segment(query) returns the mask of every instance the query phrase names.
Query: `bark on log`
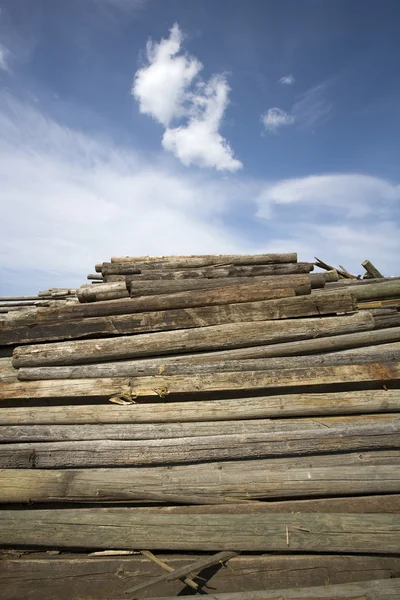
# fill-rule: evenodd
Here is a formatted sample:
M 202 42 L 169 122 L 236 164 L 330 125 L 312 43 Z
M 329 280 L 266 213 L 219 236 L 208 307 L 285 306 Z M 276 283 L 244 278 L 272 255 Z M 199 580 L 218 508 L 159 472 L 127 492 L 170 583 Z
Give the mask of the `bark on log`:
M 305 273 L 310 273 L 313 269 L 313 263 L 300 262 L 300 263 L 277 264 L 246 266 L 238 266 L 230 265 L 223 267 L 210 267 L 199 269 L 186 269 L 182 270 L 162 269 L 155 269 L 147 270 L 143 265 L 133 266 L 115 263 L 104 264 L 102 272 L 103 276 L 116 275 L 126 275 L 128 282 L 144 281 L 149 280 L 178 280 L 202 278 L 212 278 L 241 277 L 270 276 L 287 275 Z
M 64 442 L 0 444 L 0 469 L 56 468 L 80 468 L 184 464 L 197 462 L 280 457 L 295 455 L 304 456 L 341 451 L 346 452 L 393 449 L 400 450 L 400 424 L 392 420 L 388 423 L 379 420 L 372 426 L 355 424 L 351 427 L 334 426 L 327 428 L 296 431 L 192 437 L 188 445 L 188 438 L 170 438 L 158 440 L 114 441 L 113 440 Z
M 20 381 L 32 381 L 54 379 L 74 379 L 95 378 L 153 376 L 161 374 L 165 376 L 174 375 L 242 371 L 251 371 L 277 369 L 288 369 L 323 366 L 358 365 L 381 363 L 400 362 L 400 341 L 391 344 L 353 349 L 340 352 L 327 353 L 322 355 L 294 356 L 236 360 L 238 359 L 203 362 L 174 361 L 173 357 L 164 359 L 160 358 L 128 361 L 112 362 L 88 365 L 53 367 L 42 367 L 22 368 L 17 371 L 11 367 L 16 380 L 16 373 Z
M 116 502 L 151 501 L 202 505 L 232 503 L 246 503 L 250 500 L 281 498 L 304 498 L 364 494 L 387 494 L 400 492 L 400 463 L 390 465 L 318 466 L 318 456 L 307 458 L 307 466 L 288 466 L 283 459 L 274 459 L 276 464 L 271 466 L 273 459 L 195 464 L 188 466 L 126 468 L 110 468 L 62 470 L 46 469 L 0 469 L 0 502 L 5 503 Z M 397 512 L 400 510 L 400 502 L 397 501 Z
M 31 600 L 71 600 L 71 593 L 81 600 L 109 600 L 113 598 L 123 598 L 127 586 L 154 580 L 160 573 L 159 567 L 141 555 L 96 557 L 83 554 L 53 555 L 37 553 L 32 555 L 20 556 L 4 552 L 0 565 L 0 585 L 7 600 L 20 600 L 25 597 Z M 201 588 L 205 584 L 216 593 L 262 589 L 269 590 L 287 587 L 325 586 L 328 580 L 330 585 L 365 581 L 365 585 L 371 586 L 371 579 L 387 579 L 393 582 L 400 574 L 400 558 L 380 556 L 329 555 L 241 555 L 230 560 L 228 569 L 223 568 L 200 573 L 202 579 L 197 579 Z M 201 555 L 157 555 L 175 569 L 187 564 L 189 560 L 197 560 Z M 168 587 L 158 585 L 152 588 L 153 595 L 180 594 L 184 588 L 182 582 L 170 583 Z M 359 590 L 351 590 L 353 600 Z M 380 582 L 379 590 L 384 589 Z
M 204 351 L 228 349 L 322 337 L 348 332 L 373 329 L 373 317 L 365 312 L 348 316 L 276 321 L 243 322 L 231 324 L 120 337 L 109 339 L 75 341 L 17 347 L 13 353 L 13 367 L 21 367 L 78 364 L 120 359 L 126 359 L 144 356 L 176 354 L 194 351 Z
M 134 404 L 122 406 L 113 405 L 49 406 L 44 407 L 36 406 L 32 408 L 20 407 L 10 408 L 2 407 L 0 411 L 0 421 L 1 425 L 46 424 L 146 423 L 186 422 L 201 421 L 222 421 L 238 419 L 247 419 L 335 415 L 400 412 L 400 389 L 386 390 L 380 389 L 348 392 L 335 392 L 327 394 L 310 393 L 304 394 L 274 395 L 263 397 L 215 400 L 194 402 L 175 402 Z M 97 391 L 101 394 L 101 386 Z
M 174 269 L 183 268 L 194 268 L 215 265 L 225 265 L 229 264 L 242 265 L 259 265 L 285 263 L 297 263 L 297 253 L 282 253 L 280 254 L 237 255 L 203 255 L 181 256 L 164 256 L 154 257 L 148 256 L 144 257 L 111 257 L 111 263 L 126 263 L 130 264 L 144 263 L 148 267 L 161 265 L 165 268 L 170 268 Z
M 61 509 L 28 511 L 24 510 L 5 510 L 0 513 L 0 545 L 9 547 L 24 546 L 72 548 L 138 549 L 199 550 L 219 551 L 224 550 L 250 551 L 357 552 L 384 554 L 395 554 L 400 552 L 400 515 L 386 514 L 341 514 L 277 513 L 270 515 L 264 513 L 204 514 L 183 514 L 115 508 L 90 509 Z
M 136 313 L 132 315 L 124 315 L 84 319 L 24 327 L 0 331 L 0 345 L 13 345 L 44 341 L 85 338 L 92 337 L 112 336 L 204 327 L 236 323 L 286 319 L 290 318 L 353 312 L 356 308 L 354 297 L 349 294 L 335 292 L 318 298 L 307 296 L 212 306 L 202 306 L 195 308 L 174 309 L 163 311 Z
M 215 594 L 212 595 L 213 600 L 321 600 L 394 600 L 400 595 L 400 579 L 389 579 L 385 580 L 366 581 L 362 583 L 355 583 L 332 585 L 324 585 L 320 587 L 299 589 L 297 586 L 291 589 L 284 588 L 275 590 L 258 590 L 250 592 L 238 592 Z M 167 596 L 153 598 L 155 600 L 179 600 L 179 596 Z

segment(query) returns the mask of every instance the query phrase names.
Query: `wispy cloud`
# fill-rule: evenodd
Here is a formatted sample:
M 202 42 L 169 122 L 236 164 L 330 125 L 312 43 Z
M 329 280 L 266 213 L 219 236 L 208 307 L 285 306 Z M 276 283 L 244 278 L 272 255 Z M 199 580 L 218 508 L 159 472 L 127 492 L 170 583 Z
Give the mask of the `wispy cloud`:
M 266 113 L 262 115 L 261 120 L 266 130 L 275 133 L 281 128 L 291 125 L 295 122 L 295 118 L 291 115 L 283 110 L 279 108 L 275 107 L 276 108 L 270 108 Z
M 10 52 L 8 50 L 4 45 L 0 44 L 0 70 L 8 71 L 9 69 L 9 63 L 8 65 L 9 56 Z
M 283 77 L 279 79 L 279 83 L 285 85 L 291 85 L 295 83 L 295 79 L 293 75 L 291 74 L 284 76 Z
M 136 72 L 132 87 L 132 94 L 138 102 L 140 112 L 149 115 L 166 127 L 162 142 L 164 149 L 174 154 L 186 166 L 192 165 L 214 168 L 218 170 L 236 171 L 242 167 L 241 162 L 235 158 L 231 147 L 219 132 L 225 111 L 229 102 L 229 87 L 224 75 L 214 75 L 206 84 L 197 77 L 204 66 L 196 58 L 182 52 L 183 34 L 176 23 L 170 31 L 169 37 L 157 43 L 149 41 L 147 45 L 147 64 Z M 183 119 L 187 122 L 173 127 L 170 123 Z
M 313 128 L 330 118 L 334 105 L 327 97 L 327 87 L 324 83 L 311 88 L 301 95 L 293 105 L 292 112 L 299 127 L 308 128 Z

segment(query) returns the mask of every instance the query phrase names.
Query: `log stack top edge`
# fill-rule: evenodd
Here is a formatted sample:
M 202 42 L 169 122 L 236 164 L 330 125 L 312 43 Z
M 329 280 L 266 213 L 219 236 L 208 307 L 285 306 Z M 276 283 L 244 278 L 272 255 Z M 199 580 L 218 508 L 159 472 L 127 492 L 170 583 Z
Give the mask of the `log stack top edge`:
M 260 264 L 285 263 L 297 262 L 297 253 L 275 253 L 251 255 L 215 255 L 161 256 L 123 256 L 111 258 L 111 263 L 144 263 L 151 264 L 164 263 L 164 265 L 171 264 L 170 268 L 202 266 L 214 265 L 239 264 L 243 265 Z

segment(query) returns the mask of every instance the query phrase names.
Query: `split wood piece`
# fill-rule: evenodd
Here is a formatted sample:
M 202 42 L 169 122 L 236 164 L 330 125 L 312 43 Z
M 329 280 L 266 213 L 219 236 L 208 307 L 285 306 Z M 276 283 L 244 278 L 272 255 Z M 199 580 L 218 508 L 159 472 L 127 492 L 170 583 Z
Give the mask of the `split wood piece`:
M 128 585 L 137 584 L 156 578 L 160 571 L 155 563 L 140 555 L 120 557 L 92 557 L 85 554 L 52 555 L 37 552 L 20 556 L 3 551 L 0 563 L 0 585 L 5 599 L 14 600 L 25 598 L 32 600 L 71 600 L 72 585 L 75 598 L 82 600 L 107 600 L 124 597 L 124 591 Z M 365 581 L 369 586 L 372 579 L 387 579 L 393 582 L 400 574 L 400 558 L 389 556 L 368 556 L 323 554 L 317 555 L 286 554 L 282 555 L 240 555 L 229 560 L 229 568 L 213 570 L 212 574 L 200 573 L 213 593 L 218 593 L 259 589 L 272 590 L 286 587 L 325 586 L 328 580 L 330 585 Z M 200 559 L 201 555 L 160 554 L 157 556 L 177 570 L 189 561 Z M 181 594 L 182 582 L 169 583 L 168 592 L 164 584 L 153 586 L 152 595 Z M 351 591 L 353 600 L 359 591 Z M 201 578 L 200 585 L 206 583 Z M 380 591 L 383 586 L 379 584 Z
M 134 257 L 111 257 L 111 263 L 126 263 L 131 264 L 144 263 L 148 267 L 162 265 L 163 268 L 167 268 L 176 269 L 189 267 L 193 268 L 217 265 L 225 265 L 229 264 L 242 265 L 259 265 L 285 263 L 297 263 L 297 253 L 283 253 L 279 254 L 238 255 L 203 255 L 181 256 L 162 256 L 154 257 L 150 256 Z
M 237 392 L 296 387 L 322 386 L 340 384 L 376 383 L 381 386 L 389 386 L 391 382 L 397 382 L 400 378 L 400 363 L 375 363 L 367 365 L 356 365 L 261 371 L 232 372 L 196 375 L 180 375 L 127 378 L 50 380 L 34 381 L 23 381 L 0 384 L 1 400 L 47 398 L 59 398 L 106 397 L 121 398 L 128 401 L 138 398 L 163 398 L 181 394 L 188 395 Z
M 9 357 L 0 358 L 0 383 L 12 383 L 17 381 L 17 371 L 12 365 L 12 359 Z
M 83 286 L 78 290 L 77 295 L 80 302 L 95 302 L 101 300 L 107 300 L 130 297 L 125 282 L 115 282 L 113 283 L 102 283 L 96 286 Z
M 159 509 L 142 511 L 132 508 L 59 509 L 30 511 L 24 510 L 4 510 L 0 512 L 0 545 L 8 547 L 22 546 L 60 548 L 72 548 L 177 550 L 236 551 L 331 552 L 372 553 L 389 555 L 400 553 L 400 515 L 395 514 L 309 513 L 282 513 L 230 512 L 213 514 L 208 506 L 206 512 L 200 514 L 172 512 L 172 514 Z
M 373 317 L 365 311 L 349 316 L 313 318 L 276 321 L 241 322 L 230 324 L 119 337 L 109 339 L 83 340 L 16 347 L 13 353 L 13 364 L 14 368 L 25 367 L 94 363 L 102 361 L 133 358 L 156 355 L 163 355 L 215 350 L 229 349 L 309 339 L 372 329 L 374 325 Z
M 211 556 L 203 557 L 195 561 L 176 570 L 172 569 L 169 575 L 162 575 L 155 579 L 144 583 L 138 584 L 133 587 L 128 589 L 125 593 L 130 594 L 147 588 L 154 584 L 165 582 L 166 583 L 183 578 L 189 575 L 193 576 L 197 572 L 201 570 L 221 563 L 221 565 L 238 554 L 235 552 L 223 551 Z M 199 586 L 191 580 L 187 580 L 194 584 L 189 586 L 197 590 Z M 146 556 L 150 555 L 145 551 L 141 552 Z
M 400 594 L 400 578 L 396 579 L 377 580 L 355 583 L 331 585 L 330 584 L 312 588 L 298 588 L 297 586 L 291 589 L 261 590 L 226 593 L 220 593 L 212 594 L 212 600 L 396 600 Z M 154 600 L 179 600 L 179 596 L 164 596 L 154 598 Z
M 340 277 L 347 279 L 348 278 L 352 279 L 356 279 L 356 277 L 351 275 L 348 271 L 341 268 L 338 269 L 328 264 L 314 256 L 315 260 L 315 261 L 314 265 L 318 267 L 327 271 L 329 271 L 336 270 L 336 271 Z
M 400 512 L 400 490 L 399 455 L 387 458 L 385 450 L 365 455 L 353 454 L 320 455 L 298 458 L 280 458 L 154 467 L 70 469 L 66 470 L 48 469 L 0 469 L 0 501 L 4 503 L 115 502 L 152 501 L 189 504 L 203 504 L 246 503 L 252 500 L 280 498 L 305 498 L 369 494 L 397 494 L 397 505 L 393 496 L 389 497 L 391 512 Z M 377 511 L 385 512 L 381 505 Z
M 344 452 L 392 449 L 400 449 L 400 424 L 396 422 L 384 422 L 377 420 L 376 424 L 364 425 L 355 424 L 351 427 L 335 426 L 327 428 L 265 433 L 220 435 L 197 437 L 185 438 L 170 438 L 158 440 L 146 440 L 124 441 L 101 440 L 64 442 L 0 444 L 0 468 L 5 469 L 54 468 L 76 468 L 182 464 L 195 462 L 282 457 L 293 455 L 313 455 L 340 451 Z
M 339 265 L 339 266 L 341 270 L 346 276 L 347 278 L 357 280 L 358 278 L 358 277 L 350 273 L 343 265 Z
M 164 561 L 158 558 L 151 552 L 146 550 L 142 550 L 141 553 L 142 555 L 151 560 L 156 564 L 165 570 L 170 573 L 174 573 L 176 570 Z M 184 583 L 193 589 L 197 590 L 199 589 L 199 585 L 189 578 L 184 576 L 180 578 L 179 577 L 171 579 L 176 582 L 176 579 L 181 579 Z M 148 587 L 153 584 L 153 579 L 150 583 L 147 581 L 139 585 L 139 589 Z M 161 581 L 164 583 L 165 575 Z M 158 579 L 160 583 L 159 577 L 155 579 Z
M 380 278 L 384 277 L 379 271 L 369 260 L 366 260 L 361 263 L 369 275 L 373 278 Z
M 0 411 L 0 423 L 4 425 L 63 424 L 152 423 L 222 421 L 238 419 L 247 419 L 312 416 L 381 413 L 400 411 L 400 389 L 388 390 L 378 389 L 372 390 L 345 392 L 335 392 L 327 394 L 311 393 L 304 394 L 276 395 L 262 397 L 202 401 L 198 402 L 178 402 L 131 404 L 123 406 L 113 405 L 53 406 L 18 407 L 12 408 L 2 407 Z
M 161 358 L 111 362 L 89 365 L 22 368 L 18 370 L 11 367 L 14 377 L 12 381 L 18 380 L 27 381 L 58 379 L 71 379 L 149 376 L 161 375 L 166 376 L 173 375 L 265 370 L 276 369 L 289 369 L 309 367 L 381 363 L 400 362 L 400 342 L 395 342 L 378 346 L 370 346 L 319 355 L 277 357 L 254 359 L 242 359 L 222 360 L 211 362 L 192 362 L 170 358 Z
M 139 265 L 139 270 L 136 266 L 120 265 L 116 263 L 104 264 L 102 272 L 103 276 L 118 275 L 125 275 L 127 282 L 131 282 L 151 280 L 180 280 L 202 278 L 210 279 L 232 277 L 278 276 L 305 273 L 310 273 L 313 269 L 313 263 L 300 262 L 302 263 L 277 264 L 248 266 L 238 266 L 230 265 L 223 267 L 210 267 L 199 269 L 186 269 L 177 271 L 169 269 L 155 269 L 147 270 L 143 268 L 143 265 Z
M 141 423 L 129 424 L 115 424 L 55 425 L 24 425 L 12 426 L 0 425 L 0 443 L 6 443 L 76 441 L 101 440 L 145 440 L 175 438 L 222 435 L 264 433 L 321 429 L 335 427 L 346 427 L 350 428 L 359 425 L 367 425 L 371 426 L 378 422 L 388 424 L 400 424 L 400 413 L 379 413 L 378 414 L 336 417 L 269 419 L 214 421 L 203 421 L 182 423 L 178 422 L 165 424 L 160 423 L 146 424 Z
M 23 327 L 0 331 L 0 345 L 12 345 L 35 342 L 89 337 L 112 336 L 204 327 L 236 323 L 275 320 L 339 313 L 343 314 L 353 312 L 356 307 L 354 297 L 346 292 L 334 292 L 320 297 L 306 296 L 212 306 L 202 306 L 195 308 L 172 309 L 167 311 L 145 312 L 126 315 L 99 317 L 54 323 Z

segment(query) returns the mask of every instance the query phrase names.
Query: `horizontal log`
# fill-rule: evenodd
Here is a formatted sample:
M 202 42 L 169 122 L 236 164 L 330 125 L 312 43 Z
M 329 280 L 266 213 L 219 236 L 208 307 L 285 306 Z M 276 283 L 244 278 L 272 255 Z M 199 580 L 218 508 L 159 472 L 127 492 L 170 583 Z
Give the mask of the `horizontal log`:
M 276 513 L 269 515 L 264 513 L 204 514 L 183 514 L 158 511 L 141 511 L 131 508 L 61 509 L 28 511 L 24 510 L 0 511 L 0 546 L 30 546 L 70 548 L 140 549 L 197 550 L 276 551 L 291 552 L 295 551 L 312 552 L 358 552 L 384 554 L 395 554 L 400 552 L 400 515 L 390 514 L 345 514 Z
M 123 315 L 103 317 L 95 317 L 73 321 L 56 322 L 49 324 L 22 327 L 0 331 L 0 345 L 12 345 L 44 341 L 75 339 L 90 337 L 110 336 L 194 328 L 236 323 L 286 319 L 290 318 L 353 312 L 356 306 L 352 295 L 345 293 L 328 294 L 319 298 L 306 296 L 211 306 L 202 306 L 195 308 L 185 308 L 162 311 L 136 313 L 132 315 Z
M 18 374 L 18 379 L 22 381 L 30 381 L 50 379 L 71 379 L 107 377 L 134 377 L 141 376 L 194 374 L 239 371 L 251 371 L 277 369 L 289 369 L 321 366 L 356 365 L 380 363 L 400 362 L 400 342 L 378 346 L 366 347 L 318 355 L 275 357 L 270 358 L 221 360 L 212 362 L 174 360 L 174 357 L 111 362 L 88 365 L 22 368 L 18 370 L 13 369 L 13 374 Z
M 104 263 L 102 271 L 103 276 L 116 275 L 127 275 L 127 281 L 134 282 L 144 280 L 176 280 L 200 278 L 208 278 L 245 277 L 264 276 L 287 275 L 312 272 L 313 268 L 313 263 L 300 262 L 300 263 L 277 264 L 246 266 L 240 266 L 228 265 L 224 267 L 209 267 L 197 269 L 171 270 L 173 269 L 146 269 L 144 265 L 140 264 L 133 266 L 127 264 L 109 263 Z
M 354 423 L 352 427 L 334 426 L 327 428 L 314 428 L 307 430 L 246 434 L 240 434 L 190 437 L 190 445 L 187 438 L 173 438 L 125 441 L 103 440 L 61 442 L 0 444 L 0 469 L 55 468 L 76 468 L 180 464 L 210 461 L 281 457 L 293 455 L 311 455 L 338 451 L 347 452 L 386 449 L 400 449 L 400 424 L 394 420 L 379 419 L 373 426 Z
M 345 384 L 375 383 L 388 386 L 392 382 L 397 382 L 400 377 L 400 363 L 392 363 L 386 364 L 375 363 L 366 365 L 339 366 L 281 370 L 211 373 L 199 375 L 180 375 L 127 378 L 81 379 L 29 381 L 20 381 L 16 383 L 5 383 L 1 385 L 1 396 L 2 400 L 37 398 L 70 398 L 119 396 L 125 399 L 164 397 L 173 397 L 180 394 L 189 395 L 200 393 L 221 393 L 251 391 L 294 387 L 323 386 L 335 384 Z
M 65 425 L 26 425 L 10 426 L 0 425 L 0 443 L 48 442 L 100 440 L 129 440 L 162 439 L 206 436 L 281 432 L 292 431 L 315 430 L 334 427 L 351 428 L 355 426 L 372 426 L 376 423 L 388 425 L 400 423 L 400 415 L 387 413 L 383 414 L 331 417 L 321 417 L 317 419 L 303 418 L 240 420 L 185 422 L 187 423 L 147 424 L 140 423 L 130 424 L 105 424 Z
M 312 393 L 304 394 L 274 395 L 263 397 L 230 399 L 194 402 L 176 402 L 133 404 L 128 406 L 106 405 L 50 406 L 29 408 L 25 407 L 2 407 L 0 411 L 0 424 L 5 425 L 42 424 L 150 423 L 221 421 L 240 419 L 275 418 L 281 417 L 338 415 L 395 412 L 400 412 L 400 389 L 389 390 L 378 389 L 372 390 L 345 392 L 335 392 L 327 394 Z M 100 396 L 104 385 L 101 381 L 96 393 Z M 124 390 L 128 393 L 128 384 Z
M 225 265 L 229 264 L 242 265 L 248 265 L 284 263 L 297 263 L 297 253 L 277 253 L 273 254 L 237 255 L 203 255 L 181 256 L 162 256 L 154 257 L 150 256 L 134 257 L 124 256 L 126 257 L 111 257 L 111 263 L 131 263 L 133 264 L 142 263 L 146 264 L 149 269 L 152 266 L 163 266 L 163 268 L 170 268 L 174 269 L 191 267 L 194 268 L 215 265 Z
M 69 470 L 41 469 L 0 469 L 0 502 L 5 503 L 113 502 L 120 501 L 128 502 L 148 500 L 189 504 L 222 504 L 226 502 L 236 503 L 277 498 L 304 498 L 366 494 L 400 494 L 400 464 L 371 466 L 363 464 L 331 466 L 319 466 L 319 456 L 307 457 L 307 465 L 288 465 L 285 459 L 274 459 L 193 464 L 189 466 L 124 468 L 98 468 Z M 400 502 L 397 502 L 397 513 L 400 511 Z
M 235 592 L 229 593 L 213 594 L 213 600 L 299 600 L 301 599 L 308 600 L 394 600 L 400 593 L 400 579 L 367 581 L 360 583 L 355 583 L 332 585 L 329 584 L 314 588 L 302 588 L 300 589 L 296 586 L 291 589 L 285 588 L 273 590 L 260 590 L 249 592 Z M 159 597 L 152 597 L 156 600 L 179 600 L 179 596 L 165 596 Z
M 88 274 L 87 277 L 88 280 L 103 281 L 103 276 L 101 274 L 95 273 L 97 274 Z
M 80 302 L 95 302 L 101 300 L 107 300 L 130 297 L 125 282 L 115 282 L 113 283 L 101 283 L 95 286 L 90 285 L 79 288 L 77 295 Z
M 366 312 L 348 316 L 275 321 L 260 321 L 252 323 L 247 322 L 190 329 L 117 337 L 109 339 L 83 340 L 17 347 L 13 353 L 13 367 L 62 365 L 89 363 L 117 359 L 126 359 L 144 356 L 175 354 L 192 351 L 228 349 L 299 340 L 336 335 L 342 333 L 373 329 L 373 317 Z
M 376 283 L 368 285 L 361 285 L 357 284 L 345 287 L 346 289 L 355 295 L 358 301 L 372 300 L 396 297 L 400 297 L 400 280 L 396 279 L 397 280 L 387 281 L 380 283 Z
M 71 600 L 71 584 L 73 580 L 73 594 L 81 600 L 109 600 L 113 598 L 123 598 L 128 586 L 152 581 L 161 574 L 159 566 L 142 555 L 122 556 L 90 556 L 83 554 L 53 555 L 37 553 L 25 556 L 8 555 L 5 551 L 0 565 L 0 585 L 7 600 L 20 600 L 27 597 L 31 600 Z M 400 575 L 400 558 L 392 556 L 318 555 L 290 555 L 240 555 L 229 560 L 229 568 L 215 569 L 200 573 L 201 579 L 195 578 L 201 588 L 205 585 L 216 593 L 261 589 L 270 590 L 287 587 L 325 586 L 328 580 L 330 585 L 365 581 L 370 588 L 372 579 L 388 579 L 392 585 Z M 159 558 L 176 570 L 204 555 L 160 554 Z M 151 589 L 152 595 L 180 594 L 184 586 L 180 581 L 166 585 L 153 585 Z M 352 588 L 350 596 L 353 600 L 360 590 Z M 381 581 L 378 585 L 380 592 L 384 589 Z

